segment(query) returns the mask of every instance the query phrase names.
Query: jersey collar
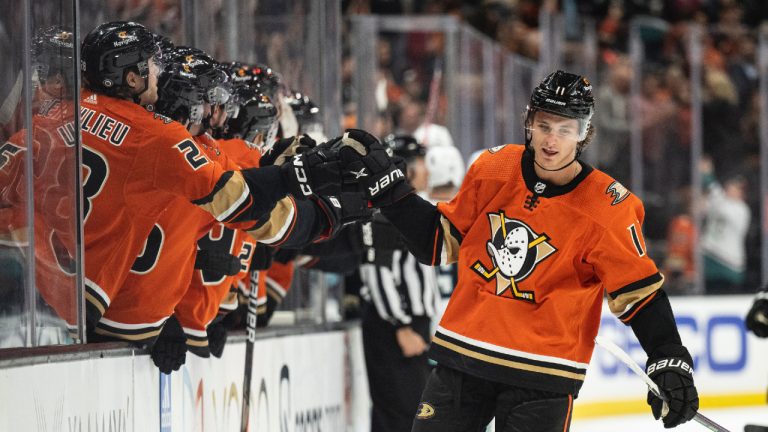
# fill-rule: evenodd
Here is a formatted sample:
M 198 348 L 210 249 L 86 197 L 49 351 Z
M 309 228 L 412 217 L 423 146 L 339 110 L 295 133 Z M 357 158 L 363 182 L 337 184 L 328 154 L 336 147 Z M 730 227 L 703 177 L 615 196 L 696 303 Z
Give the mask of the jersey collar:
M 581 160 L 577 161 L 583 166 L 581 172 L 568 183 L 563 185 L 555 185 L 539 178 L 536 173 L 534 167 L 533 155 L 527 148 L 523 153 L 521 164 L 523 177 L 528 190 L 537 195 L 548 198 L 566 194 L 574 189 L 592 172 L 594 168 Z

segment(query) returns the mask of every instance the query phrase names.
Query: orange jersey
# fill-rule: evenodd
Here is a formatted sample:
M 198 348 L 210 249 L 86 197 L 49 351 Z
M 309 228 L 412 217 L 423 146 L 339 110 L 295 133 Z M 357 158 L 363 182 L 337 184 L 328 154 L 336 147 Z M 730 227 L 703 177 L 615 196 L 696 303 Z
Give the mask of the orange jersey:
M 81 103 L 83 154 L 86 298 L 88 303 L 89 323 L 101 317 L 122 285 L 152 228 L 162 213 L 173 199 L 179 197 L 193 202 L 219 220 L 225 220 L 253 202 L 240 172 L 226 172 L 219 164 L 208 159 L 183 126 L 129 101 L 83 91 Z
M 73 188 L 76 174 L 73 117 L 75 112 L 71 103 L 48 99 L 39 103 L 39 112 L 32 118 L 32 160 L 34 197 L 35 261 L 35 284 L 41 296 L 71 328 L 76 328 L 76 285 L 75 280 L 76 264 L 74 260 L 76 226 L 75 221 L 75 192 Z M 0 232 L 0 244 L 13 247 L 27 246 L 27 201 L 26 184 L 27 130 L 21 130 L 0 147 Z
M 230 158 L 237 161 L 242 168 L 246 168 L 259 167 L 261 152 L 257 149 L 249 147 L 245 141 L 241 139 L 222 139 L 218 141 L 221 148 Z
M 583 169 L 570 183 L 560 186 L 545 183 L 536 176 L 531 155 L 518 145 L 498 146 L 486 152 L 472 165 L 457 196 L 450 202 L 437 204 L 446 227 L 448 220 L 460 235 L 445 234 L 443 263 L 458 259 L 458 282 L 434 337 L 429 355 L 440 363 L 490 380 L 561 393 L 577 394 L 583 382 L 599 326 L 603 296 L 607 292 L 611 311 L 626 323 L 655 293 L 664 281 L 652 260 L 647 257 L 641 231 L 644 215 L 642 202 L 609 176 L 582 163 Z
M 248 270 L 256 245 L 256 240 L 244 231 L 231 229 L 221 224 L 217 224 L 197 242 L 197 248 L 220 251 L 237 256 L 240 260 L 240 273 L 230 276 L 212 275 L 204 270 L 196 269 L 192 276 L 187 293 L 175 308 L 175 313 L 186 335 L 190 350 L 203 352 L 207 351 L 207 326 L 217 315 L 222 302 L 226 304 L 232 287 L 236 287 L 241 279 L 248 279 Z M 257 150 L 249 148 L 243 140 L 210 140 L 206 146 L 218 147 L 231 163 L 244 167 L 258 167 L 260 154 Z
M 266 271 L 260 272 L 265 274 L 264 280 L 266 285 L 266 294 L 274 300 L 279 305 L 285 297 L 291 285 L 294 274 L 294 262 L 282 263 L 274 260 L 272 264 Z
M 174 198 L 155 224 L 144 244 L 141 254 L 136 258 L 122 287 L 97 325 L 96 333 L 133 341 L 146 341 L 155 338 L 159 333 L 165 320 L 173 313 L 176 306 L 188 290 L 194 267 L 197 240 L 215 222 L 210 214 L 183 198 Z M 239 168 L 219 151 L 214 141 L 203 136 L 193 138 L 206 156 L 228 170 L 235 170 Z

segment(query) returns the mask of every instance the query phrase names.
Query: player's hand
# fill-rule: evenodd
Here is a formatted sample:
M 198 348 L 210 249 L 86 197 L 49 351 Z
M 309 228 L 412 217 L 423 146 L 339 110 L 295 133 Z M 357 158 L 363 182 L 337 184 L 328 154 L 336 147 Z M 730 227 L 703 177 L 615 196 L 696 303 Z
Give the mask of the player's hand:
M 294 137 L 284 138 L 280 140 L 260 157 L 260 166 L 278 165 L 279 166 L 284 164 L 297 154 L 301 154 L 317 146 L 317 143 L 310 137 L 306 135 L 303 135 Z
M 329 224 L 329 230 L 322 235 L 322 240 L 327 240 L 334 237 L 338 232 L 346 226 L 356 222 L 369 220 L 372 217 L 373 211 L 367 207 L 367 201 L 359 192 L 345 192 L 335 196 L 316 196 L 312 198 L 326 216 Z
M 747 328 L 760 338 L 764 338 L 768 337 L 768 298 L 757 298 L 753 304 L 745 319 Z
M 280 167 L 283 179 L 286 183 L 289 193 L 297 199 L 305 199 L 314 194 L 321 195 L 338 195 L 342 189 L 342 174 L 337 152 L 324 145 L 321 145 L 291 157 Z
M 150 355 L 154 363 L 162 373 L 168 374 L 179 369 L 185 362 L 187 349 L 186 344 L 186 338 L 181 327 L 176 317 L 172 315 L 165 323 L 160 334 L 150 350 Z
M 214 322 L 209 325 L 206 330 L 210 353 L 217 358 L 221 358 L 227 339 L 227 330 L 222 322 L 218 321 L 219 322 Z
M 404 357 L 414 357 L 423 354 L 427 348 L 427 344 L 422 337 L 410 327 L 406 326 L 407 327 L 402 327 L 396 330 L 396 338 Z
M 698 393 L 694 385 L 692 362 L 690 355 L 686 353 L 681 357 L 665 357 L 649 358 L 646 368 L 647 374 L 657 385 L 662 393 L 667 397 L 669 401 L 664 401 L 649 391 L 647 401 L 651 408 L 655 419 L 662 419 L 665 428 L 673 428 L 692 419 L 696 415 L 699 405 Z
M 356 129 L 348 129 L 343 136 L 334 140 L 331 149 L 337 149 L 343 170 L 344 177 L 346 182 L 357 182 L 360 191 L 376 207 L 383 207 L 394 203 L 415 191 L 408 183 L 403 169 L 395 164 L 377 138 L 365 131 Z
M 274 255 L 277 250 L 262 243 L 257 243 L 250 266 L 249 270 L 251 271 L 264 270 L 268 269 L 272 264 Z

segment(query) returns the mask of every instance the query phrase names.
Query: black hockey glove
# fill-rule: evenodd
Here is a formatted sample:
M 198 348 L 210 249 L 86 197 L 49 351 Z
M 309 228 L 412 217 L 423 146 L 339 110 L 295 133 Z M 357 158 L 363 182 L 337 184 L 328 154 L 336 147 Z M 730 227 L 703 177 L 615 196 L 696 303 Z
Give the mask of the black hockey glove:
M 160 334 L 150 350 L 150 355 L 154 363 L 162 373 L 168 374 L 179 369 L 185 363 L 187 350 L 186 343 L 186 338 L 182 328 L 175 316 L 172 315 L 165 323 Z
M 355 192 L 346 192 L 335 196 L 315 196 L 311 198 L 325 214 L 329 223 L 329 230 L 321 235 L 320 240 L 327 240 L 334 237 L 342 228 L 355 222 L 368 220 L 372 217 L 373 211 L 368 208 L 366 199 L 359 193 Z
M 251 262 L 249 269 L 249 271 L 266 270 L 272 265 L 273 259 L 276 249 L 263 244 L 264 243 L 257 243 Z
M 680 346 L 664 350 L 670 352 L 677 352 L 680 356 L 662 356 L 649 358 L 646 367 L 646 372 L 657 385 L 662 393 L 669 399 L 665 402 L 650 391 L 648 393 L 647 402 L 651 407 L 655 420 L 661 418 L 665 428 L 673 428 L 692 419 L 696 415 L 699 405 L 698 394 L 693 381 L 693 363 L 690 355 L 684 347 Z
M 342 184 L 342 174 L 337 152 L 324 145 L 320 145 L 303 153 L 293 156 L 280 167 L 283 179 L 286 183 L 288 192 L 297 199 L 305 199 L 311 195 L 337 195 L 341 192 Z
M 202 270 L 211 274 L 211 276 L 218 279 L 226 275 L 231 276 L 238 274 L 241 269 L 241 261 L 239 257 L 224 252 L 204 249 L 198 250 L 195 260 L 194 268 Z
M 227 339 L 227 330 L 224 324 L 220 321 L 215 321 L 209 325 L 206 330 L 207 334 L 210 353 L 217 358 L 221 358 Z
M 260 157 L 260 166 L 276 165 L 280 166 L 297 154 L 302 154 L 318 145 L 311 137 L 304 135 L 294 137 L 284 138 L 280 140 L 271 148 Z
M 765 293 L 761 293 L 755 300 L 745 319 L 747 328 L 760 338 L 764 338 L 768 337 L 768 297 L 765 296 Z
M 403 169 L 397 166 L 377 139 L 372 135 L 362 130 L 354 129 L 348 129 L 341 138 L 336 139 L 331 148 L 338 149 L 340 161 L 342 165 L 345 182 L 356 182 L 360 190 L 375 207 L 382 207 L 392 204 L 415 191 L 408 183 Z
M 262 313 L 257 314 L 257 328 L 262 328 L 267 326 L 276 309 L 281 305 L 282 299 L 279 301 L 271 296 L 267 296 L 267 300 L 266 307 Z

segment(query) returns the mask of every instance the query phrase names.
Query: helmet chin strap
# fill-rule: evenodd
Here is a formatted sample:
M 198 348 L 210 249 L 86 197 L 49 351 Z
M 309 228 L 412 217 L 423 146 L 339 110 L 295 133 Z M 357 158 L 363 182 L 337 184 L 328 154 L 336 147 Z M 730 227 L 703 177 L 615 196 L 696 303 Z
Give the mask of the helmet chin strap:
M 147 78 L 144 78 L 144 85 L 143 89 L 139 92 L 132 95 L 133 100 L 135 103 L 140 105 L 140 99 L 143 94 L 147 91 L 149 86 L 148 85 L 149 77 L 145 77 Z M 147 107 L 148 110 L 153 111 L 154 107 L 150 104 L 148 104 Z

